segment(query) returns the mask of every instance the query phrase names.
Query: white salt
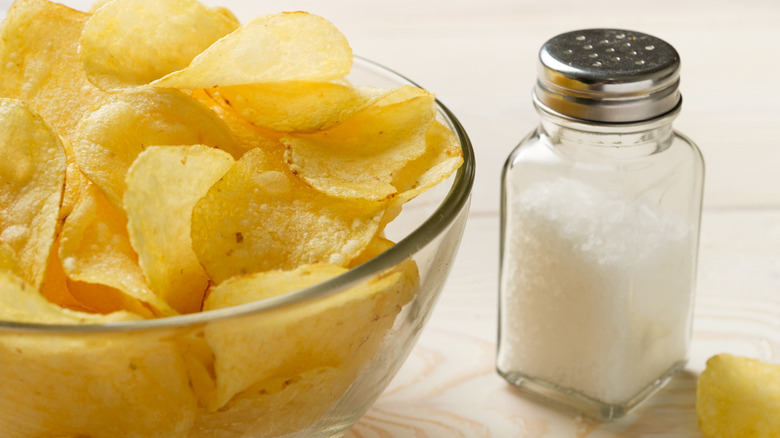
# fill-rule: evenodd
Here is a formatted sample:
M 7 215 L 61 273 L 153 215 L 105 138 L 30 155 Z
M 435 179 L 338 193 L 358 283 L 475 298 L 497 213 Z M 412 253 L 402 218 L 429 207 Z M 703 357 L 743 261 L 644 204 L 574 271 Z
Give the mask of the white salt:
M 691 228 L 680 218 L 661 211 L 652 203 L 643 199 L 627 201 L 574 180 L 559 179 L 533 185 L 509 202 L 516 215 L 506 226 L 506 250 L 503 261 L 501 334 L 503 347 L 499 353 L 499 368 L 568 388 L 607 404 L 619 404 L 627 401 L 686 358 L 690 326 L 690 301 L 693 282 Z

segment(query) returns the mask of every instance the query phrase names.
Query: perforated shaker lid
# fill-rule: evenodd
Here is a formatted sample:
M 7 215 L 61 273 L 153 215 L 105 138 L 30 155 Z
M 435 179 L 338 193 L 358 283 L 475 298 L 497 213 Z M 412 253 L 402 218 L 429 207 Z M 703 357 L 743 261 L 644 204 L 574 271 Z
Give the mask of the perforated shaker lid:
M 654 118 L 671 111 L 680 104 L 679 82 L 680 62 L 678 53 L 671 45 L 656 37 L 635 31 L 611 29 L 585 29 L 561 34 L 551 39 L 543 45 L 539 53 L 538 81 L 534 93 L 536 103 L 553 111 L 569 117 L 597 122 L 637 122 Z

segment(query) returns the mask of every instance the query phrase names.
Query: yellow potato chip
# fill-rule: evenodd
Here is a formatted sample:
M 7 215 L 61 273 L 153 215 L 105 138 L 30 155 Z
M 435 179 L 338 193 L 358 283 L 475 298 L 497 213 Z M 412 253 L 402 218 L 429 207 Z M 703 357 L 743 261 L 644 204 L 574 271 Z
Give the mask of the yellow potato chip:
M 176 345 L 155 332 L 120 333 L 122 332 L 65 334 L 59 336 L 49 332 L 18 333 L 0 333 L 0 375 L 4 377 L 0 390 L 0 429 L 4 438 L 53 437 L 141 437 L 160 438 L 185 437 L 193 425 L 198 403 L 190 387 L 187 370 Z M 101 319 L 128 321 L 115 315 L 105 316 Z
M 78 123 L 84 116 L 98 107 L 105 97 L 105 93 L 90 83 L 83 69 L 79 54 L 79 41 L 83 27 L 89 15 L 46 0 L 18 0 L 13 3 L 0 27 L 1 42 L 0 47 L 0 96 L 15 98 L 25 102 L 52 126 L 62 141 L 68 160 L 65 189 L 60 214 L 60 221 L 69 213 L 83 188 L 84 177 L 73 160 L 70 145 L 70 140 Z
M 204 144 L 221 149 L 238 157 L 243 151 L 239 150 L 226 125 L 203 105 L 180 91 L 169 89 L 137 88 L 113 94 L 106 103 L 83 119 L 77 130 L 77 136 L 73 142 L 73 150 L 78 164 L 88 178 L 102 189 L 111 203 L 119 209 L 123 209 L 123 198 L 126 185 L 125 180 L 127 170 L 139 154 L 148 146 Z
M 261 300 L 281 295 L 307 287 L 324 281 L 346 272 L 348 268 L 330 264 L 324 263 L 312 265 L 303 265 L 289 271 L 277 270 L 256 273 L 249 277 L 245 276 L 232 278 L 211 289 L 208 296 L 204 302 L 204 310 L 211 310 L 229 307 Z
M 236 141 L 240 150 L 246 151 L 256 148 L 260 148 L 281 160 L 284 153 L 284 146 L 278 141 L 283 134 L 261 128 L 250 123 L 236 112 L 233 108 L 227 105 L 224 100 L 216 89 L 200 89 L 192 91 L 191 96 L 209 109 L 226 124 L 231 134 Z
M 309 132 L 328 128 L 343 121 L 389 92 L 388 90 L 370 87 L 355 87 L 343 84 L 327 82 L 285 81 L 261 84 L 219 87 L 218 92 L 237 113 L 254 125 L 282 132 Z
M 42 283 L 50 251 L 54 242 L 65 175 L 66 161 L 65 153 L 60 141 L 49 125 L 19 100 L 0 98 L 0 153 L 3 157 L 0 167 L 0 243 L 11 250 L 24 279 L 37 289 Z
M 93 301 L 97 299 L 105 299 L 113 302 L 119 299 L 123 308 L 142 315 L 148 313 L 147 306 L 157 315 L 166 316 L 177 314 L 163 299 L 153 293 L 149 287 L 137 261 L 137 256 L 130 244 L 127 232 L 127 219 L 111 205 L 97 187 L 90 185 L 89 189 L 65 221 L 61 234 L 59 255 L 68 278 L 74 281 L 105 286 L 98 290 L 106 294 L 97 294 L 95 289 L 88 289 L 90 297 L 79 296 L 76 289 L 70 290 L 73 295 L 88 308 L 104 308 L 107 304 Z M 114 296 L 107 294 L 114 290 L 122 293 Z
M 406 100 L 384 104 L 379 101 L 332 128 L 308 134 L 292 134 L 280 139 L 287 147 L 286 159 L 291 169 L 310 185 L 332 196 L 342 198 L 380 201 L 389 199 L 397 195 L 397 188 L 392 184 L 396 173 L 409 162 L 423 155 L 426 149 L 426 133 L 435 116 L 435 100 L 432 95 L 425 93 Z
M 190 89 L 284 81 L 319 81 L 324 82 L 343 77 L 351 70 L 353 58 L 351 49 L 344 35 L 330 23 L 321 17 L 304 12 L 288 12 L 260 16 L 215 43 L 195 58 L 189 66 L 153 82 L 154 86 Z
M 83 312 L 103 314 L 117 314 L 131 310 L 136 317 L 153 318 L 156 314 L 136 300 L 130 299 L 121 291 L 106 285 L 76 281 L 67 277 L 60 258 L 59 243 L 59 238 L 55 243 L 49 259 L 49 263 L 43 283 L 40 289 L 40 293 L 46 300 L 63 308 Z
M 65 149 L 68 162 L 65 175 L 65 184 L 62 196 L 62 202 L 60 208 L 58 221 L 61 225 L 86 191 L 90 183 L 88 179 L 83 173 L 80 168 L 75 162 L 75 158 L 72 153 L 72 148 L 67 140 L 62 142 Z
M 36 291 L 34 287 L 19 277 L 8 272 L 0 271 L 0 316 L 0 320 L 5 321 L 36 323 L 73 323 L 78 322 L 77 318 L 72 318 L 58 306 L 48 301 Z
M 16 0 L 10 8 L 0 28 L 0 78 L 0 96 L 21 99 L 55 128 L 56 132 L 65 140 L 69 140 L 73 131 L 84 115 L 96 109 L 105 96 L 104 92 L 91 84 L 83 70 L 78 51 L 82 29 L 89 15 L 45 0 Z
M 294 375 L 269 379 L 256 384 L 234 397 L 228 404 L 218 411 L 205 413 L 198 417 L 190 437 L 195 438 L 210 438 L 215 436 L 245 436 L 249 434 L 253 436 L 282 436 L 299 433 L 318 419 L 336 402 L 355 378 L 355 369 L 328 367 L 319 367 Z
M 218 406 L 222 406 L 236 394 L 257 383 L 272 378 L 293 376 L 322 366 L 356 369 L 376 352 L 385 334 L 402 308 L 414 295 L 418 286 L 418 275 L 415 263 L 407 262 L 381 275 L 334 295 L 293 306 L 269 311 L 264 317 L 240 318 L 214 322 L 205 328 L 206 339 L 215 354 L 215 368 L 217 379 Z M 231 306 L 266 298 L 320 282 L 346 271 L 344 268 L 322 264 L 299 267 L 291 271 L 272 271 L 234 278 L 214 287 L 204 303 L 205 310 Z M 253 360 L 261 356 L 263 361 Z
M 234 161 L 230 155 L 220 150 L 203 145 L 185 146 L 150 147 L 141 153 L 130 168 L 127 175 L 127 190 L 124 197 L 124 206 L 127 213 L 130 242 L 139 256 L 139 263 L 153 291 L 180 313 L 190 313 L 199 311 L 209 280 L 192 249 L 192 241 L 190 235 L 192 210 L 196 202 L 206 194 L 210 187 L 228 171 Z
M 707 360 L 705 370 L 698 376 L 696 398 L 696 409 L 699 426 L 704 437 L 711 438 L 776 438 L 780 433 L 780 364 L 724 353 L 712 356 Z
M 375 236 L 360 255 L 351 261 L 347 267 L 352 268 L 364 263 L 374 258 L 385 251 L 391 248 L 395 243 L 381 236 Z
M 463 162 L 462 150 L 456 135 L 446 127 L 436 120 L 431 126 L 426 135 L 426 150 L 424 154 L 408 163 L 394 175 L 392 184 L 398 189 L 400 201 L 405 202 L 443 181 L 459 168 Z
M 198 402 L 199 414 L 216 409 L 216 378 L 214 370 L 214 355 L 205 340 L 205 336 L 202 330 L 183 332 L 171 339 L 177 344 L 188 373 L 192 390 Z
M 141 319 L 137 316 L 128 312 L 118 312 L 109 316 L 68 310 L 48 301 L 29 284 L 21 278 L 7 272 L 0 272 L 0 320 L 7 321 L 47 324 L 100 324 L 113 321 L 131 321 Z
M 95 0 L 87 11 L 91 14 L 95 12 L 101 7 L 107 3 L 111 2 L 113 0 Z
M 195 0 L 114 0 L 97 9 L 85 24 L 81 38 L 81 57 L 86 72 L 92 82 L 105 89 L 147 84 L 172 72 L 183 69 L 198 55 L 216 41 L 239 27 L 239 23 L 217 10 L 209 8 Z
M 113 311 L 124 310 L 121 306 L 116 306 L 99 310 L 93 309 L 89 309 L 78 300 L 70 291 L 68 285 L 68 279 L 66 275 L 59 256 L 59 239 L 57 239 L 53 247 L 49 258 L 49 262 L 44 279 L 40 289 L 40 293 L 46 300 L 63 308 L 68 309 L 86 312 L 109 313 Z M 151 311 L 148 315 L 151 316 Z
M 210 189 L 207 195 L 196 204 L 192 218 L 192 232 L 193 248 L 205 270 L 217 284 L 233 276 L 276 269 L 291 269 L 301 264 L 326 263 L 345 265 L 359 254 L 376 233 L 385 208 L 384 203 L 367 203 L 331 198 L 309 187 L 286 170 L 281 163 L 276 163 L 268 159 L 268 155 L 260 149 L 252 149 L 236 162 L 223 178 Z
M 16 256 L 16 253 L 10 245 L 5 242 L 0 242 L 0 271 L 12 274 L 21 277 L 23 273 Z

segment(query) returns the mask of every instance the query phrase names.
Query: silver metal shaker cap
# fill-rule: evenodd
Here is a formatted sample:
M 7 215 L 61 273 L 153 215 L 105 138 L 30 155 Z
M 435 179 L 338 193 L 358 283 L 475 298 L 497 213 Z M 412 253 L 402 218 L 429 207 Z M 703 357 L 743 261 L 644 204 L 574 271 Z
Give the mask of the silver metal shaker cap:
M 551 39 L 543 45 L 539 53 L 538 78 L 534 93 L 534 99 L 536 104 L 567 117 L 605 123 L 638 122 L 658 117 L 677 108 L 681 102 L 679 87 L 680 60 L 677 52 L 671 45 L 656 37 L 635 31 L 611 29 L 585 29 L 561 34 Z

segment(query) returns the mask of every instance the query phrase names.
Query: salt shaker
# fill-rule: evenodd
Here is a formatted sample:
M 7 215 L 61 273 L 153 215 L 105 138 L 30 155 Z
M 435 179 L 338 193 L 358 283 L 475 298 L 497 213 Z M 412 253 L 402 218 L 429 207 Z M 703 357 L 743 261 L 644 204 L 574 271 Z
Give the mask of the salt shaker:
M 559 34 L 544 44 L 539 53 L 538 79 L 532 98 L 541 120 L 539 126 L 510 153 L 502 174 L 499 333 L 496 371 L 523 391 L 604 421 L 620 417 L 659 389 L 686 365 L 690 343 L 704 174 L 703 159 L 696 145 L 671 127 L 681 108 L 679 55 L 672 46 L 659 38 L 635 31 L 611 29 L 589 29 Z

